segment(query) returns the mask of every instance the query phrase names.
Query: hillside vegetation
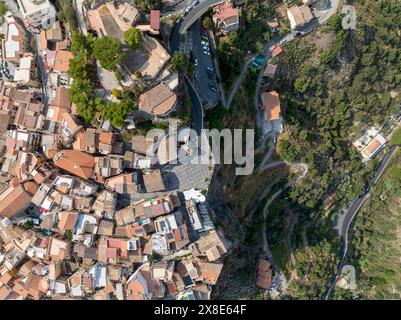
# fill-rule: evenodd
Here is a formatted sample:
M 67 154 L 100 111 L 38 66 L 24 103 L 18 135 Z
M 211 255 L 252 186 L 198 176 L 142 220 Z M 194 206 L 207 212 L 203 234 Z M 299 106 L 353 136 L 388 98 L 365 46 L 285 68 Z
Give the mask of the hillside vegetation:
M 353 255 L 349 262 L 355 266 L 357 271 L 357 280 L 358 292 L 361 298 L 366 299 L 401 299 L 401 271 L 400 267 L 401 257 L 401 153 L 398 149 L 397 153 L 394 157 L 391 164 L 381 179 L 376 187 L 372 189 L 372 197 L 365 207 L 359 214 L 356 220 L 355 225 L 353 248 Z
M 342 16 L 334 15 L 327 24 L 309 35 L 285 45 L 283 54 L 280 58 L 278 74 L 274 80 L 266 82 L 265 91 L 275 90 L 279 92 L 285 121 L 285 132 L 279 139 L 279 156 L 291 162 L 300 161 L 309 164 L 309 174 L 302 182 L 283 195 L 276 206 L 280 210 L 268 219 L 268 230 L 277 230 L 269 234 L 269 243 L 274 248 L 292 248 L 296 264 L 291 262 L 288 250 L 275 250 L 279 255 L 286 254 L 284 258 L 279 256 L 279 261 L 284 261 L 283 269 L 292 272 L 293 279 L 287 293 L 289 298 L 321 298 L 338 263 L 338 248 L 339 240 L 332 227 L 334 218 L 339 209 L 363 193 L 378 162 L 378 158 L 364 165 L 352 142 L 359 138 L 363 130 L 372 125 L 377 127 L 385 123 L 390 115 L 399 111 L 401 83 L 401 40 L 399 36 L 401 24 L 401 2 L 393 0 L 360 0 L 348 3 L 355 4 L 358 17 L 356 30 L 344 30 L 341 26 Z M 323 201 L 331 193 L 335 193 L 333 208 L 329 213 L 324 210 Z M 289 231 L 284 227 L 291 215 L 297 215 L 297 224 Z M 284 204 L 289 210 L 280 209 Z

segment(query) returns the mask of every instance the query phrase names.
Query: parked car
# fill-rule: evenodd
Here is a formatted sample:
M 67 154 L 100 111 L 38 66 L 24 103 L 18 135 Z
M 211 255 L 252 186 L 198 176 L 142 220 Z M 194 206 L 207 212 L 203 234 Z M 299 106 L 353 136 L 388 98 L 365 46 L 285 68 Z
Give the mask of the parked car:
M 209 46 L 205 45 L 204 44 L 203 49 L 209 51 L 210 50 Z
M 284 38 L 278 42 L 280 43 L 278 44 L 285 44 L 288 40 Z
M 206 70 L 206 71 L 208 75 L 209 76 L 214 77 L 214 73 L 212 71 L 208 70 Z
M 208 77 L 210 80 L 214 80 L 214 76 L 212 74 L 208 73 L 208 75 L 207 73 Z
M 210 52 L 205 50 L 204 49 L 203 53 L 208 56 L 210 56 Z
M 209 83 L 209 87 L 211 91 L 216 92 L 217 92 L 217 88 L 216 87 L 213 83 Z
M 196 72 L 194 75 L 194 78 L 196 82 L 199 81 L 198 75 Z
M 209 72 L 213 72 L 213 68 L 209 66 L 206 66 L 206 70 L 211 71 Z
M 203 40 L 201 42 L 202 47 L 203 46 L 207 46 L 208 44 L 208 42 Z
M 298 31 L 294 33 L 294 37 L 300 37 L 305 34 L 299 31 Z
M 194 65 L 197 66 L 198 64 L 198 60 L 196 58 L 194 61 Z

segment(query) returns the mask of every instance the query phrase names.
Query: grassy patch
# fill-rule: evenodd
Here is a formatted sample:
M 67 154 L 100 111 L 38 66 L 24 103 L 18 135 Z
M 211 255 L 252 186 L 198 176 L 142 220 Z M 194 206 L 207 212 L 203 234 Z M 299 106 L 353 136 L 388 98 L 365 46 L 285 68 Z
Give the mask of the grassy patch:
M 401 128 L 398 128 L 394 134 L 393 135 L 391 139 L 391 143 L 398 145 L 401 145 Z

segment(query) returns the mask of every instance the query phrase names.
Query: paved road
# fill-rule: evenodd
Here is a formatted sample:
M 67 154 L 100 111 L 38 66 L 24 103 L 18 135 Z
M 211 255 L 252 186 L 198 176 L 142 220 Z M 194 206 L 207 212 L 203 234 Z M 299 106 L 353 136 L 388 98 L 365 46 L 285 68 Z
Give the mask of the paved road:
M 353 201 L 349 207 L 344 213 L 340 214 L 337 220 L 337 225 L 335 228 L 338 232 L 340 236 L 341 240 L 340 256 L 341 256 L 336 275 L 333 278 L 331 285 L 328 290 L 325 297 L 326 301 L 329 298 L 334 288 L 343 266 L 347 253 L 349 243 L 351 239 L 349 239 L 349 228 L 352 222 L 365 201 L 370 195 L 370 186 L 366 193 Z M 393 155 L 397 149 L 397 146 L 393 146 L 383 157 L 381 163 L 379 167 L 376 171 L 371 181 L 371 186 L 375 185 L 382 175 L 387 167 Z
M 199 95 L 204 101 L 205 99 L 205 104 L 209 104 L 213 106 L 217 104 L 219 100 L 218 92 L 213 92 L 209 87 L 209 83 L 213 83 L 217 89 L 217 84 L 215 75 L 213 80 L 209 79 L 206 71 L 206 67 L 212 67 L 214 70 L 211 56 L 204 55 L 202 44 L 201 46 L 201 33 L 199 29 L 201 24 L 199 18 L 190 28 L 193 40 L 192 43 L 192 52 L 195 59 L 197 59 L 198 64 L 195 68 L 195 73 L 197 74 L 198 80 L 195 84 L 195 87 L 198 89 Z
M 179 29 L 179 33 L 182 34 L 198 19 L 207 11 L 210 6 L 214 6 L 221 3 L 225 2 L 227 0 L 201 0 L 199 4 L 194 7 L 184 18 L 181 24 Z
M 191 128 L 195 130 L 200 137 L 201 131 L 203 128 L 203 118 L 204 116 L 203 107 L 199 97 L 196 92 L 188 78 L 185 75 L 184 81 L 186 85 L 191 99 L 192 105 L 192 119 Z
M 34 33 L 29 30 L 25 29 L 27 33 L 29 33 L 31 37 L 36 37 L 37 51 L 37 64 L 39 68 L 40 78 L 41 76 L 41 81 L 42 101 L 44 105 L 44 111 L 46 114 L 49 100 L 49 93 L 48 78 L 46 69 L 44 64 L 42 52 L 40 34 L 38 33 Z M 14 0 L 5 0 L 4 2 L 14 17 L 15 18 L 20 21 L 21 25 L 25 26 L 23 22 L 23 17 L 16 4 Z

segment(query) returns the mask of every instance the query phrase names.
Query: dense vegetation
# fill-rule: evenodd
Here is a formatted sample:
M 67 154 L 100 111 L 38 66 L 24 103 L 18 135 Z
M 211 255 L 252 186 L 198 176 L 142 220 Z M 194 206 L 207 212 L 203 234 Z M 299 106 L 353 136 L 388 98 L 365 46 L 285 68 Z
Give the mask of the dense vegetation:
M 240 74 L 246 55 L 249 51 L 254 53 L 262 50 L 264 43 L 272 37 L 271 31 L 267 24 L 268 20 L 273 17 L 273 12 L 267 1 L 260 0 L 252 1 L 246 0 L 242 12 L 244 12 L 240 19 L 241 23 L 239 30 L 234 32 L 229 33 L 226 37 L 220 37 L 217 49 L 217 55 L 221 72 L 224 76 L 223 81 L 224 87 L 228 90 L 234 82 L 236 76 Z
M 71 31 L 77 29 L 78 25 L 75 10 L 73 4 L 73 0 L 57 0 L 56 2 L 56 6 L 58 10 L 57 14 L 59 19 L 64 22 L 67 23 Z
M 122 45 L 119 39 L 114 38 L 109 36 L 105 36 L 95 40 L 92 45 L 93 49 L 93 54 L 95 58 L 99 61 L 102 67 L 110 71 L 116 71 L 118 65 L 122 63 L 124 57 L 122 51 Z M 128 35 L 128 40 L 133 41 L 132 37 Z
M 135 28 L 131 28 L 125 32 L 124 33 L 124 39 L 128 46 L 132 48 L 132 49 L 136 49 L 140 47 L 142 40 L 142 33 L 139 29 Z
M 397 33 L 400 27 L 401 3 L 390 0 L 376 1 L 356 1 L 358 17 L 357 30 L 342 30 L 340 16 L 333 16 L 326 26 L 306 37 L 285 45 L 284 53 L 280 58 L 278 74 L 274 80 L 267 83 L 265 89 L 279 91 L 286 128 L 279 140 L 279 155 L 290 162 L 301 161 L 308 165 L 309 173 L 301 182 L 281 196 L 268 217 L 269 243 L 275 256 L 286 272 L 296 271 L 287 293 L 290 298 L 321 298 L 337 265 L 338 259 L 338 238 L 332 229 L 332 220 L 339 209 L 363 193 L 378 160 L 363 164 L 360 156 L 352 144 L 368 126 L 379 126 L 385 123 L 390 115 L 399 111 L 401 84 L 400 80 L 401 68 L 401 41 Z M 321 202 L 331 193 L 335 193 L 333 210 L 326 213 Z M 288 221 L 293 216 L 297 216 L 297 222 L 289 235 Z M 389 283 L 394 280 L 392 266 L 384 271 Z M 294 255 L 295 265 L 290 262 L 289 246 Z M 365 255 L 370 247 L 370 240 L 365 240 Z M 388 229 L 383 229 L 383 238 Z M 380 265 L 372 260 L 371 265 Z M 362 263 L 365 267 L 367 262 L 363 259 Z M 373 281 L 378 282 L 381 275 Z M 375 260 L 372 254 L 369 259 Z M 390 260 L 395 255 L 389 255 Z
M 364 209 L 359 213 L 355 223 L 353 250 L 354 253 L 349 262 L 355 266 L 357 271 L 357 293 L 364 299 L 401 299 L 401 274 L 400 265 L 401 247 L 400 243 L 401 235 L 401 155 L 399 151 L 394 156 L 391 164 L 381 179 L 376 187 L 372 189 L 372 197 Z
M 69 91 L 69 97 L 72 102 L 76 104 L 78 114 L 87 125 L 94 123 L 96 112 L 100 112 L 101 116 L 108 120 L 116 127 L 122 127 L 128 114 L 137 107 L 138 91 L 125 91 L 119 94 L 120 102 L 108 102 L 96 97 L 96 85 L 97 81 L 96 70 L 96 57 L 103 60 L 102 65 L 106 65 L 112 69 L 115 69 L 116 59 L 109 59 L 116 54 L 112 47 L 115 47 L 115 41 L 107 39 L 103 42 L 102 38 L 95 40 L 92 35 L 85 36 L 79 32 L 72 35 L 72 50 L 74 57 L 70 62 L 70 67 L 69 74 L 74 79 Z M 107 52 L 111 55 L 107 57 Z
M 1 1 L 0 4 L 0 21 L 2 21 L 5 15 L 8 10 L 7 7 L 3 1 Z

